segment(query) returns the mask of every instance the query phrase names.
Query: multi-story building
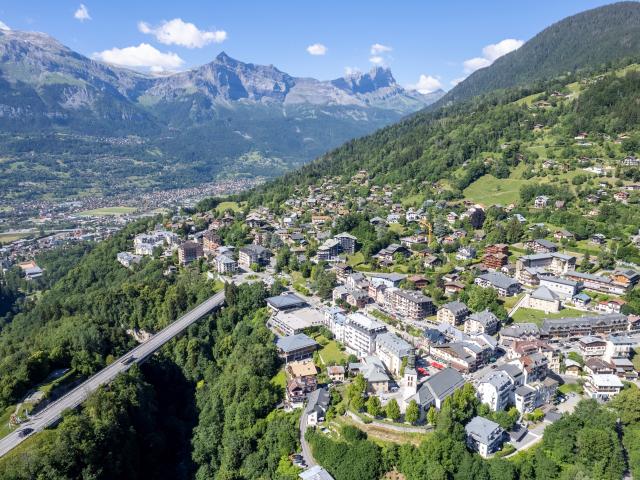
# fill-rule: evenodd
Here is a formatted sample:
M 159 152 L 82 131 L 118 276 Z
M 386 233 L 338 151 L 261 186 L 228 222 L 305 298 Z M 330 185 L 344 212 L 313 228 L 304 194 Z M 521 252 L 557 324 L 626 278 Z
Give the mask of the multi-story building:
M 629 321 L 628 317 L 622 314 L 607 314 L 605 315 L 588 316 L 548 320 L 550 319 L 545 319 L 540 329 L 541 338 L 579 338 L 584 336 L 626 331 L 629 327 Z
M 584 393 L 590 398 L 605 401 L 618 394 L 622 390 L 623 385 L 619 377 L 613 374 L 592 374 L 587 380 L 584 385 Z
M 606 345 L 606 341 L 602 337 L 590 335 L 587 335 L 579 339 L 578 346 L 581 353 L 583 357 L 599 357 L 603 355 L 605 351 Z
M 516 278 L 520 281 L 527 284 L 536 284 L 528 280 L 528 275 L 535 275 L 543 272 L 547 272 L 556 275 L 562 275 L 574 269 L 576 264 L 576 257 L 574 256 L 553 252 L 551 253 L 541 253 L 521 256 L 516 262 Z
M 580 283 L 570 279 L 562 278 L 550 275 L 544 275 L 540 274 L 538 277 L 540 286 L 548 288 L 550 290 L 563 300 L 572 299 L 578 292 L 581 285 Z
M 179 264 L 186 265 L 196 260 L 204 255 L 202 246 L 198 243 L 190 241 L 186 241 L 178 247 L 178 254 Z
M 317 254 L 318 261 L 326 261 L 330 262 L 339 260 L 339 256 L 342 251 L 341 245 L 339 241 L 334 238 L 326 240 L 323 244 L 318 247 Z
M 531 339 L 529 340 L 516 340 L 511 343 L 507 349 L 507 357 L 512 360 L 517 359 L 534 354 L 541 354 L 546 358 L 547 364 L 547 368 L 555 373 L 560 373 L 561 359 L 561 355 L 558 349 L 543 341 L 538 339 Z
M 389 372 L 393 375 L 399 375 L 403 359 L 411 354 L 413 349 L 411 345 L 401 338 L 394 334 L 389 332 L 385 332 L 376 336 L 375 341 L 375 350 L 376 354 L 382 361 Z
M 508 263 L 508 255 L 501 253 L 485 253 L 482 259 L 482 264 L 488 269 L 499 270 L 500 268 Z
M 437 320 L 441 323 L 447 323 L 456 326 L 462 324 L 470 313 L 470 311 L 464 303 L 459 301 L 452 301 L 442 306 L 437 312 Z
M 174 233 L 164 230 L 154 230 L 153 232 L 136 235 L 134 239 L 134 250 L 136 255 L 152 255 L 154 248 L 166 246 L 173 246 L 177 244 L 180 238 Z
M 221 246 L 222 243 L 219 234 L 213 231 L 206 231 L 202 237 L 203 249 L 206 252 L 214 252 L 217 248 Z
M 334 237 L 339 243 L 343 252 L 350 254 L 355 253 L 357 238 L 349 233 L 344 232 L 339 234 Z
M 485 288 L 492 288 L 496 290 L 500 296 L 513 296 L 520 292 L 521 288 L 520 284 L 515 280 L 499 272 L 490 272 L 479 276 L 473 281 L 478 285 Z
M 469 421 L 465 426 L 465 430 L 467 438 L 467 444 L 470 449 L 479 453 L 482 457 L 486 458 L 493 453 L 497 451 L 501 448 L 504 441 L 505 433 L 503 429 L 496 423 L 486 418 L 480 416 L 476 416 Z
M 259 245 L 255 245 L 251 244 L 240 248 L 238 264 L 246 269 L 250 269 L 253 264 L 264 266 L 268 265 L 271 257 L 271 252 L 267 249 Z
M 219 255 L 214 260 L 217 272 L 221 274 L 227 274 L 236 272 L 238 268 L 238 263 L 234 259 L 229 257 L 225 255 Z
M 498 318 L 493 313 L 488 310 L 484 310 L 484 311 L 471 314 L 464 322 L 464 330 L 466 334 L 483 334 L 492 335 L 497 332 L 500 322 Z
M 614 282 L 611 278 L 603 276 L 573 271 L 566 272 L 566 278 L 579 282 L 583 285 L 585 289 L 611 294 L 620 295 L 626 294 L 627 286 Z
M 548 377 L 541 381 L 536 381 L 526 385 L 522 385 L 516 388 L 514 394 L 514 403 L 517 410 L 522 414 L 530 412 L 552 400 L 557 392 L 558 382 L 550 377 Z
M 424 295 L 418 291 L 412 291 L 395 288 L 387 288 L 385 292 L 385 302 L 388 308 L 396 314 L 409 320 L 420 321 L 427 317 L 436 313 L 435 306 L 432 299 Z
M 608 335 L 605 344 L 605 348 L 602 356 L 604 361 L 611 362 L 615 359 L 622 358 L 629 358 L 636 344 L 636 343 L 632 338 L 625 335 Z
M 367 356 L 373 354 L 375 350 L 375 340 L 378 335 L 387 331 L 386 326 L 382 323 L 361 313 L 358 312 L 347 315 L 344 327 L 344 341 L 345 345 L 359 356 Z
M 478 383 L 476 387 L 477 395 L 481 402 L 488 405 L 492 411 L 498 411 L 505 410 L 508 405 L 513 402 L 513 383 L 511 379 L 505 372 L 499 370 L 495 370 L 486 374 Z
M 556 244 L 547 240 L 543 239 L 535 239 L 525 243 L 525 248 L 534 252 L 535 253 L 549 253 L 556 252 L 558 248 Z

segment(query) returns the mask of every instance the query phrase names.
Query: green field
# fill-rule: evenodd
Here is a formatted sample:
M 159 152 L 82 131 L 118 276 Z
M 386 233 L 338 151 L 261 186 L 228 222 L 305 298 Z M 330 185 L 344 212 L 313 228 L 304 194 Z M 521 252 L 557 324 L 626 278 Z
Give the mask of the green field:
M 519 323 L 534 323 L 538 325 L 541 325 L 544 319 L 558 319 L 570 317 L 578 317 L 586 314 L 585 312 L 578 310 L 566 308 L 556 313 L 547 313 L 538 310 L 525 308 L 519 308 L 512 317 L 514 322 Z
M 20 232 L 12 232 L 10 233 L 0 233 L 0 243 L 10 243 L 17 240 L 31 236 L 34 233 L 27 233 L 29 232 L 24 233 Z
M 526 180 L 509 178 L 499 179 L 489 174 L 481 177 L 466 188 L 463 192 L 465 199 L 487 206 L 495 204 L 500 204 L 507 205 L 511 203 L 515 203 L 519 198 L 519 192 L 521 187 L 528 182 Z
M 122 206 L 116 207 L 106 207 L 90 210 L 83 211 L 79 213 L 79 215 L 88 216 L 116 216 L 123 215 L 135 212 L 137 208 Z
M 239 212 L 242 210 L 240 205 L 236 202 L 228 201 L 224 201 L 226 202 L 221 202 L 216 208 L 217 213 L 218 212 L 223 212 L 230 209 L 234 211 L 235 212 Z

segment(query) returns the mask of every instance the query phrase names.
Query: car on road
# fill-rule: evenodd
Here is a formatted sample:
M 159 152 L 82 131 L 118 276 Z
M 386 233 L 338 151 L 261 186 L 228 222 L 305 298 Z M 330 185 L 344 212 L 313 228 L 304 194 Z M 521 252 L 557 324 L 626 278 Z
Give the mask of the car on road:
M 34 429 L 29 427 L 26 427 L 18 432 L 18 436 L 21 438 L 27 437 L 29 435 L 34 431 Z
M 120 362 L 124 365 L 128 365 L 132 363 L 136 358 L 135 356 L 131 356 L 126 358 Z

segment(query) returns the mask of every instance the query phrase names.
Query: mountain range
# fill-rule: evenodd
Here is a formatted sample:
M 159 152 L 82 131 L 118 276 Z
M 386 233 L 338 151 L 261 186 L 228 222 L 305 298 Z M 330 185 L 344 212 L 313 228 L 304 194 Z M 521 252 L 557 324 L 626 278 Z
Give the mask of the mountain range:
M 144 74 L 95 61 L 71 50 L 46 34 L 0 29 L 0 135 L 6 138 L 0 152 L 22 162 L 24 151 L 38 159 L 47 158 L 47 172 L 36 183 L 46 182 L 50 188 L 59 189 L 56 182 L 72 173 L 64 168 L 72 163 L 80 178 L 102 168 L 90 158 L 80 158 L 77 152 L 88 149 L 95 154 L 107 153 L 101 146 L 101 137 L 140 137 L 117 152 L 111 148 L 109 165 L 125 171 L 132 158 L 137 161 L 138 173 L 147 187 L 169 187 L 192 184 L 229 175 L 276 175 L 308 161 L 350 139 L 370 133 L 428 105 L 444 94 L 441 90 L 428 95 L 405 89 L 397 83 L 389 69 L 377 67 L 368 72 L 352 74 L 332 81 L 295 77 L 274 67 L 241 62 L 222 52 L 212 62 L 191 70 L 165 75 Z M 65 195 L 79 193 L 86 187 L 97 187 L 92 180 L 70 188 L 67 180 Z M 60 157 L 60 151 L 71 152 L 72 159 Z M 106 194 L 104 186 L 97 185 L 99 190 Z M 110 182 L 117 183 L 118 173 Z
M 31 130 L 34 124 L 54 128 L 72 128 L 77 133 L 114 133 L 114 129 L 130 133 L 142 133 L 159 128 L 199 125 L 231 114 L 236 107 L 273 107 L 272 117 L 286 117 L 289 109 L 305 107 L 319 115 L 329 113 L 318 109 L 325 107 L 336 109 L 329 114 L 370 125 L 363 130 L 370 130 L 421 108 L 439 98 L 445 92 L 439 91 L 427 96 L 405 89 L 397 84 L 389 69 L 377 67 L 366 73 L 358 73 L 331 81 L 294 77 L 273 67 L 241 62 L 222 52 L 211 62 L 191 70 L 161 76 L 144 74 L 94 61 L 71 50 L 47 35 L 41 33 L 1 30 L 0 35 L 0 126 L 5 130 Z M 241 125 L 237 127 L 251 136 L 251 125 Z M 361 133 L 363 127 L 357 127 L 354 133 Z

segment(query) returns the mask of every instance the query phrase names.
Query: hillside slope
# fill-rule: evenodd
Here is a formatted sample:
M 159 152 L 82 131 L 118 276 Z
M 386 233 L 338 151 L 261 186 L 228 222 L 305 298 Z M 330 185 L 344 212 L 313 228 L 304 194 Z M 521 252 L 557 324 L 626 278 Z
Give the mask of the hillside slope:
M 518 49 L 496 60 L 491 66 L 478 70 L 452 89 L 439 101 L 432 108 L 466 99 L 498 89 L 531 84 L 536 81 L 553 77 L 568 72 L 600 66 L 615 60 L 640 54 L 640 2 L 621 2 L 586 11 L 564 19 L 545 29 Z
M 535 89 L 516 88 L 442 108 L 434 112 L 422 112 L 366 137 L 352 141 L 314 161 L 302 169 L 288 174 L 245 195 L 253 204 L 269 204 L 275 207 L 295 191 L 302 192 L 308 184 L 317 186 L 335 176 L 345 183 L 361 170 L 366 170 L 370 185 L 400 188 L 404 198 L 414 195 L 421 197 L 433 189 L 450 198 L 461 198 L 463 190 L 485 174 L 491 174 L 496 178 L 521 177 L 544 159 L 567 162 L 567 168 L 573 169 L 580 157 L 595 159 L 619 157 L 640 152 L 640 120 L 638 102 L 640 75 L 637 63 L 576 81 L 575 77 L 551 80 Z M 587 132 L 589 141 L 572 140 L 581 132 Z M 620 134 L 624 140 L 615 140 Z

